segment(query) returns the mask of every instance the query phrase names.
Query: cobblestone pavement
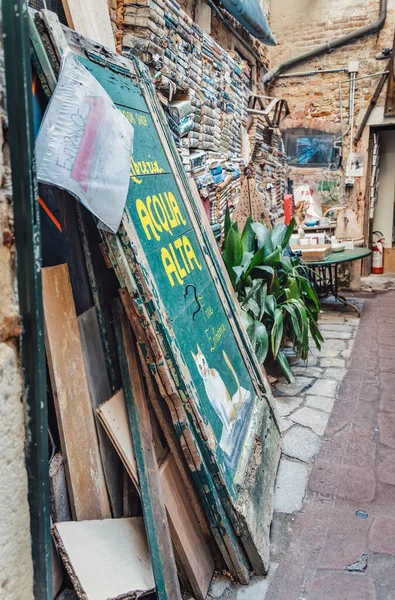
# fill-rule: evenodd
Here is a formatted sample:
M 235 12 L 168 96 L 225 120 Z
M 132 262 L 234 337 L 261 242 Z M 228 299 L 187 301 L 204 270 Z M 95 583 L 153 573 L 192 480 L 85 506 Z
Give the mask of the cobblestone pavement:
M 349 310 L 324 310 L 320 325 L 326 341 L 320 353 L 314 349 L 307 367 L 294 361 L 295 383 L 291 386 L 280 380 L 274 391 L 283 429 L 283 452 L 276 485 L 275 508 L 271 539 L 271 567 L 267 578 L 254 578 L 248 587 L 231 584 L 224 578 L 215 579 L 210 592 L 211 598 L 237 600 L 395 600 L 395 291 L 364 299 L 361 321 Z
M 274 394 L 283 432 L 283 452 L 277 476 L 274 504 L 274 509 L 276 513 L 289 514 L 301 510 L 311 467 L 320 449 L 321 441 L 334 405 L 338 388 L 345 375 L 356 332 L 360 321 L 354 312 L 346 311 L 338 304 L 330 305 L 322 314 L 320 320 L 320 329 L 325 340 L 319 352 L 311 341 L 311 353 L 307 365 L 302 361 L 290 360 L 295 377 L 295 381 L 292 385 L 281 379 L 274 389 Z
M 365 300 L 361 319 L 352 348 L 347 371 L 337 393 L 337 397 L 319 451 L 312 468 L 302 509 L 297 515 L 276 514 L 272 532 L 272 560 L 278 565 L 265 600 L 395 600 L 395 291 Z

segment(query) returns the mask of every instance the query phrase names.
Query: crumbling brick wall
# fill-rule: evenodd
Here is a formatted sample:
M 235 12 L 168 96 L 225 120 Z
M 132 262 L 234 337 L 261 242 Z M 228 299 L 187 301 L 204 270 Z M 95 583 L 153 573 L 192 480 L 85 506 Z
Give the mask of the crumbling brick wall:
M 296 0 L 271 0 L 271 27 L 278 46 L 269 49 L 269 59 L 272 67 L 282 61 L 309 50 L 318 45 L 376 21 L 379 13 L 379 0 Z M 282 127 L 307 127 L 340 132 L 339 81 L 347 79 L 349 73 L 342 72 L 310 76 L 278 79 L 265 89 L 269 94 L 285 98 L 290 105 L 291 117 Z M 388 12 L 385 25 L 378 35 L 372 35 L 296 66 L 289 72 L 347 68 L 349 61 L 356 60 L 360 63 L 357 77 L 379 72 L 385 69 L 388 60 L 376 60 L 375 55 L 386 47 L 391 47 L 393 41 L 395 0 L 388 0 Z M 355 94 L 355 132 L 378 82 L 378 77 L 357 82 Z M 364 177 L 357 179 L 355 187 L 345 197 L 357 211 L 359 221 L 362 226 L 367 212 L 365 206 L 367 202 L 366 178 L 367 168 Z M 295 183 L 316 181 L 323 178 L 321 169 L 293 168 L 290 174 Z M 342 85 L 342 104 L 345 134 L 344 159 L 348 159 L 350 138 L 348 126 L 349 85 Z M 366 126 L 363 137 L 353 151 L 367 155 L 370 128 Z M 385 87 L 379 99 L 379 105 L 385 103 Z M 344 170 L 333 175 L 344 181 Z
M 33 573 L 31 553 L 30 520 L 27 496 L 27 475 L 24 462 L 25 440 L 24 415 L 22 396 L 22 380 L 19 363 L 19 336 L 20 332 L 16 275 L 16 257 L 13 236 L 13 213 L 10 162 L 7 139 L 7 125 L 5 109 L 4 64 L 2 47 L 0 47 L 0 234 L 0 422 L 0 501 L 1 505 L 0 522 L 0 599 L 5 600 L 33 600 Z

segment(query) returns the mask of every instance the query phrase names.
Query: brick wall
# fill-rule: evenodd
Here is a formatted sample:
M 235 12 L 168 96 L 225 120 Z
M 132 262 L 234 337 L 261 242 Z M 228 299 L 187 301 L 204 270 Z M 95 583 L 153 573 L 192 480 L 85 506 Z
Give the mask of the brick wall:
M 24 417 L 22 398 L 22 380 L 19 365 L 19 354 L 18 339 L 20 331 L 16 274 L 16 257 L 13 236 L 13 215 L 10 166 L 7 139 L 7 127 L 5 109 L 4 76 L 3 53 L 0 45 L 0 282 L 0 456 L 0 598 L 6 600 L 33 600 L 33 574 L 31 554 L 30 521 L 27 497 L 27 476 L 24 461 L 25 440 Z
M 354 1 L 350 0 L 271 0 L 271 27 L 277 42 L 277 47 L 267 49 L 271 67 L 282 61 L 313 48 L 317 45 L 375 21 L 378 17 L 379 0 Z M 348 72 L 279 79 L 265 89 L 269 94 L 284 97 L 289 102 L 291 118 L 283 123 L 283 129 L 290 127 L 309 127 L 340 132 L 339 82 L 349 78 Z M 368 75 L 384 70 L 387 60 L 375 60 L 375 55 L 385 47 L 391 47 L 393 38 L 395 0 L 389 0 L 386 24 L 379 35 L 373 35 L 296 66 L 288 74 L 298 71 L 347 68 L 349 61 L 359 60 L 358 76 Z M 372 78 L 357 82 L 355 94 L 355 127 L 356 131 L 379 79 Z M 356 209 L 360 223 L 364 223 L 366 176 L 358 179 L 354 188 L 346 196 L 347 201 Z M 323 180 L 322 169 L 310 169 L 292 168 L 289 175 L 297 183 Z M 348 129 L 349 84 L 342 86 L 342 103 L 344 130 Z M 370 128 L 366 127 L 363 137 L 354 150 L 367 156 Z M 348 132 L 345 137 L 344 160 L 348 158 L 350 137 Z M 344 180 L 344 169 L 330 175 L 336 179 Z M 385 88 L 379 100 L 379 105 L 385 102 Z

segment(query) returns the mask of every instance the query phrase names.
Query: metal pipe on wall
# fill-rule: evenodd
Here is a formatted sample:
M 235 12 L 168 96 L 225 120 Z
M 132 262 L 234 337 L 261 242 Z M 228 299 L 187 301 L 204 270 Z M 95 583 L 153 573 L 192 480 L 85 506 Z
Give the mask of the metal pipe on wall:
M 291 73 L 283 74 L 278 75 L 278 78 L 288 78 L 308 76 L 313 76 L 319 74 L 340 73 L 344 72 L 348 72 L 348 68 L 339 68 L 335 69 L 320 69 L 308 71 L 300 71 Z
M 265 74 L 263 79 L 264 83 L 268 83 L 274 80 L 282 73 L 301 63 L 321 55 L 348 44 L 368 35 L 378 32 L 384 25 L 387 14 L 387 0 L 380 0 L 379 11 L 379 16 L 376 21 L 368 25 L 359 28 L 349 33 L 319 45 L 312 49 L 280 63 Z

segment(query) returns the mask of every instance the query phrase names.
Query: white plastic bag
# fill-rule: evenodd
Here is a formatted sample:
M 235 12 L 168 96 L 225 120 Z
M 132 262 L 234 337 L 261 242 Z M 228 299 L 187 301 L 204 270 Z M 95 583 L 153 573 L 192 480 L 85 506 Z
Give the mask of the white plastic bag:
M 69 49 L 63 57 L 58 82 L 44 117 L 36 142 L 37 179 L 41 182 L 59 187 L 71 193 L 89 210 L 114 232 L 118 230 L 127 197 L 130 179 L 130 159 L 133 148 L 133 127 L 116 107 L 107 93 L 95 78 L 81 64 Z
M 314 188 L 308 184 L 302 184 L 294 188 L 294 202 L 296 207 L 303 202 L 307 203 L 306 204 L 306 217 L 317 218 L 322 217 L 322 208 L 319 200 L 316 196 Z

